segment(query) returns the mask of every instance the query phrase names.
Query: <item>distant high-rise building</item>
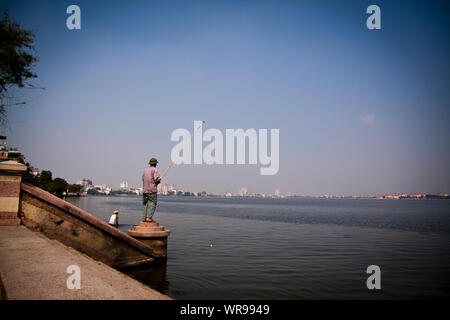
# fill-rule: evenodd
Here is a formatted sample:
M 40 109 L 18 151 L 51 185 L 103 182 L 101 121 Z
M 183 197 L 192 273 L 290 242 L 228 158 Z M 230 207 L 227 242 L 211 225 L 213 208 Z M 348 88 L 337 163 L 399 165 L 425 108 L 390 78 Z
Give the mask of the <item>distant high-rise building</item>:
M 242 187 L 239 191 L 239 195 L 242 196 L 246 196 L 248 193 L 248 191 L 246 187 Z
M 80 180 L 76 183 L 79 185 L 83 185 L 81 186 L 86 187 L 88 185 L 92 185 L 93 183 L 91 179 L 87 178 L 84 178 Z
M 279 189 L 276 189 L 274 194 L 276 198 L 277 197 L 280 197 L 280 193 L 281 194 Z
M 127 181 L 123 181 L 120 183 L 120 187 L 119 188 L 123 191 L 129 191 L 129 183 Z
M 170 192 L 176 189 L 174 185 L 170 185 L 162 183 L 157 186 L 157 191 L 159 194 L 166 195 Z

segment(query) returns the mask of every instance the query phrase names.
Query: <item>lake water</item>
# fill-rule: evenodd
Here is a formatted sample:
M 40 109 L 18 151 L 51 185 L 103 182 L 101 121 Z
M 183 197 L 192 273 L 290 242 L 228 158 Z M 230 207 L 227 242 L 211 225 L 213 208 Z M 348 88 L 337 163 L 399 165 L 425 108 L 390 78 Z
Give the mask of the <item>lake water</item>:
M 199 198 L 189 197 L 166 197 L 160 196 L 154 219 L 171 231 L 169 238 L 167 264 L 155 269 L 137 269 L 128 274 L 173 298 L 184 299 L 405 299 L 450 297 L 450 201 L 436 200 L 312 199 Z M 142 218 L 142 198 L 137 196 L 104 197 L 89 196 L 82 198 L 72 198 L 67 200 L 107 222 L 114 209 L 120 210 L 120 230 L 125 232 Z M 381 269 L 381 290 L 368 290 L 366 286 L 367 275 L 366 270 L 369 265 L 378 265 Z

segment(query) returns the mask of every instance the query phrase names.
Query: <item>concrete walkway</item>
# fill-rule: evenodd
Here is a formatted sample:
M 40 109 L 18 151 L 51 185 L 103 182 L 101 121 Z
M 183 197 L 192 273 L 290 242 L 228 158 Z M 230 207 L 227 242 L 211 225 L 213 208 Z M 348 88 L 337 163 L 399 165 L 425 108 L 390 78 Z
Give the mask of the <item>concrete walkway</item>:
M 16 227 L 12 226 L 0 226 L 0 273 L 7 299 L 32 300 L 63 299 L 77 300 L 82 299 L 124 299 L 143 300 L 170 299 L 170 298 L 146 286 L 124 274 L 114 269 L 54 240 L 50 240 L 40 233 L 31 231 L 23 226 Z M 81 289 L 68 289 L 66 283 L 71 274 L 66 273 L 67 267 L 71 265 L 76 265 L 80 267 L 81 275 Z

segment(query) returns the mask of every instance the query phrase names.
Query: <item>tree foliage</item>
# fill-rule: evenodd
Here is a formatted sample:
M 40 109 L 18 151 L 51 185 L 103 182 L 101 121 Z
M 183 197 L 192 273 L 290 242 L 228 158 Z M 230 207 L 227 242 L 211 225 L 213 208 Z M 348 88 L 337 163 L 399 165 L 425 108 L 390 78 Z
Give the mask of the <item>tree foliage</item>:
M 34 185 L 39 186 L 39 177 L 33 174 L 31 169 L 31 165 L 28 162 L 24 165 L 26 165 L 27 169 L 25 173 L 22 178 L 22 181 L 27 182 Z
M 66 192 L 74 194 L 78 194 L 81 193 L 83 186 L 76 184 L 68 184 L 66 180 L 58 177 L 54 179 L 52 177 L 52 172 L 48 170 L 43 170 L 39 175 L 35 175 L 32 173 L 30 164 L 26 162 L 27 170 L 23 176 L 22 181 L 32 184 L 41 188 L 59 197 L 63 197 Z
M 5 109 L 6 103 L 6 93 L 10 87 L 16 87 L 21 88 L 26 86 L 33 87 L 30 83 L 26 83 L 27 79 L 36 78 L 37 76 L 32 70 L 33 64 L 38 61 L 37 57 L 31 53 L 35 50 L 33 45 L 35 35 L 32 30 L 28 30 L 22 29 L 18 23 L 12 21 L 6 12 L 3 17 L 0 21 L 0 121 L 4 122 L 6 119 Z
M 40 187 L 45 190 L 49 190 L 48 189 L 49 184 L 53 181 L 51 171 L 49 171 L 43 170 L 40 175 L 39 178 L 39 187 Z
M 62 196 L 65 191 L 66 191 L 68 184 L 65 179 L 59 178 L 55 178 L 53 181 L 48 184 L 48 192 L 60 196 Z
M 70 193 L 80 193 L 82 188 L 83 188 L 83 186 L 76 184 L 69 184 L 67 187 L 67 191 Z

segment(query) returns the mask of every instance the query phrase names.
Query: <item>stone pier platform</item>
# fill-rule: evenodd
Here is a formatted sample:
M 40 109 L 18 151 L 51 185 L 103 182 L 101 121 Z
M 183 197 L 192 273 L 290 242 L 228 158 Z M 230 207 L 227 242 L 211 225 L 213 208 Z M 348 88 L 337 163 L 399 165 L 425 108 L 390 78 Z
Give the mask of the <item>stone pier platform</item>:
M 52 240 L 40 233 L 32 231 L 23 226 L 0 226 L 0 288 L 2 299 L 39 300 L 58 299 L 82 300 L 86 299 L 93 300 L 103 299 L 114 300 L 119 299 L 148 300 L 155 300 L 162 299 L 167 300 L 171 298 L 152 289 L 99 261 L 94 260 L 86 255 L 56 240 Z M 81 272 L 81 289 L 67 289 L 67 280 L 71 275 L 66 272 L 69 265 L 77 265 Z
M 138 240 L 151 249 L 153 253 L 160 257 L 167 258 L 167 239 L 171 231 L 160 225 L 155 221 L 152 222 L 142 222 L 138 225 L 134 225 L 129 231 L 128 229 L 128 235 Z

